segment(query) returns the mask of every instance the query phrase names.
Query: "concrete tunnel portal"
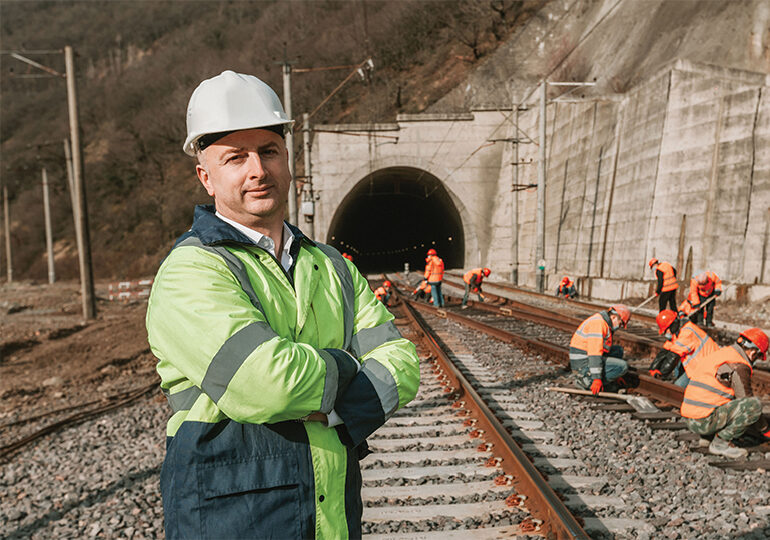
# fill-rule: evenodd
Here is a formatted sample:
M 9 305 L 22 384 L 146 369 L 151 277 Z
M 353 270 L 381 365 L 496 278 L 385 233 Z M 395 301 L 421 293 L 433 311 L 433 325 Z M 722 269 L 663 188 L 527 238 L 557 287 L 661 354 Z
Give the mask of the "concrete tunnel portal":
M 412 270 L 424 270 L 427 249 L 435 248 L 447 268 L 463 268 L 465 253 L 465 237 L 460 214 L 449 193 L 440 180 L 426 171 L 409 167 L 390 167 L 372 172 L 357 183 L 341 202 L 332 219 L 326 242 L 343 252 L 351 254 L 358 269 L 364 274 L 391 271 L 402 271 L 406 262 Z

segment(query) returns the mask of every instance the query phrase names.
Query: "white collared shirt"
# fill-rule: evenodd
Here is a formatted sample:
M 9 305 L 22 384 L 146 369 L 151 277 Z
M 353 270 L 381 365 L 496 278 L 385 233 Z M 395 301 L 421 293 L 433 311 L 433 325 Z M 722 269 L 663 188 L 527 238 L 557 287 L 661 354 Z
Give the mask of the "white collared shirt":
M 275 250 L 275 244 L 273 240 L 267 236 L 230 219 L 225 217 L 216 210 L 216 216 L 223 221 L 231 225 L 250 239 L 256 243 L 256 245 L 268 251 L 278 259 Z M 295 237 L 285 222 L 283 224 L 283 235 L 284 243 L 280 259 L 280 263 L 284 270 L 288 272 L 293 263 L 293 259 L 289 251 Z M 327 427 L 333 427 L 344 422 L 333 409 L 327 416 L 328 420 Z M 348 353 L 356 361 L 359 371 L 361 368 L 361 364 L 357 359 Z
M 224 216 L 216 210 L 216 216 L 241 232 L 254 242 L 258 246 L 270 252 L 275 258 L 279 260 L 282 267 L 288 272 L 293 263 L 293 259 L 290 253 L 290 248 L 294 239 L 294 236 L 287 224 L 283 221 L 283 237 L 284 243 L 280 258 L 275 252 L 275 244 L 272 238 L 232 220 Z

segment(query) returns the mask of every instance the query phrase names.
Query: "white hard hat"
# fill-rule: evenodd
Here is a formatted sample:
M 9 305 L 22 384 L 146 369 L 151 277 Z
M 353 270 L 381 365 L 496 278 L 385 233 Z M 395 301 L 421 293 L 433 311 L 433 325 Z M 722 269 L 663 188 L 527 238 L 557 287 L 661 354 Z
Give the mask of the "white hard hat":
M 256 77 L 227 70 L 212 78 L 205 80 L 195 89 L 188 104 L 186 121 L 187 129 L 187 137 L 183 146 L 184 152 L 193 157 L 196 153 L 196 143 L 200 137 L 210 134 L 274 126 L 283 126 L 284 130 L 292 128 L 293 120 L 288 118 L 276 93 L 266 84 Z

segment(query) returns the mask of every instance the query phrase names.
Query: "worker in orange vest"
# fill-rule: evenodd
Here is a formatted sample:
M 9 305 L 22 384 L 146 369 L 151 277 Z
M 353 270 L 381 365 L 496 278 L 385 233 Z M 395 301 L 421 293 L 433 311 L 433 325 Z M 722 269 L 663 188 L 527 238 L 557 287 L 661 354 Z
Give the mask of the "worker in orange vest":
M 628 370 L 628 364 L 623 358 L 623 347 L 612 344 L 614 331 L 621 327 L 626 328 L 630 319 L 631 313 L 628 307 L 622 304 L 615 304 L 605 311 L 594 314 L 582 322 L 573 335 L 570 343 L 569 356 L 571 369 L 576 378 L 576 384 L 581 388 L 590 389 L 593 394 L 597 394 L 603 390 L 606 382 L 608 391 L 618 389 L 623 383 L 621 378 Z
M 564 276 L 561 281 L 554 296 L 561 296 L 565 298 L 575 298 L 577 294 L 574 283 L 568 276 Z
M 484 298 L 481 286 L 484 278 L 489 276 L 492 271 L 488 268 L 477 268 L 464 273 L 463 280 L 465 284 L 465 291 L 461 307 L 463 309 L 467 308 L 467 302 L 470 292 L 476 293 L 480 302 L 484 302 Z
M 377 288 L 374 292 L 376 298 L 380 301 L 387 306 L 390 298 L 392 294 L 392 284 L 389 280 L 385 280 L 380 287 Z
M 650 375 L 654 377 L 666 378 L 673 373 L 674 384 L 683 388 L 687 386 L 690 379 L 688 375 L 699 360 L 719 349 L 717 343 L 707 335 L 705 331 L 685 317 L 681 317 L 671 310 L 662 310 L 655 319 L 659 329 L 659 334 L 665 334 L 667 341 L 663 344 L 663 349 L 656 357 L 649 369 Z
M 419 299 L 428 300 L 428 303 L 433 303 L 433 299 L 431 296 L 431 287 L 424 278 L 415 289 L 412 294 L 414 296 Z
M 697 324 L 701 324 L 705 320 L 704 326 L 714 326 L 713 321 L 713 316 L 715 297 L 722 295 L 722 282 L 715 273 L 708 271 L 697 273 L 691 280 L 689 294 L 679 307 L 679 310 L 690 317 Z
M 444 306 L 444 301 L 441 288 L 444 271 L 444 263 L 442 259 L 438 257 L 435 249 L 432 248 L 427 251 L 426 265 L 424 274 L 424 278 L 431 287 L 431 292 L 434 302 L 434 306 L 440 308 Z
M 661 262 L 656 258 L 650 258 L 648 264 L 655 274 L 657 279 L 656 291 L 659 301 L 659 311 L 663 311 L 668 303 L 670 310 L 676 311 L 676 292 L 678 288 L 678 284 L 676 276 L 676 269 L 669 263 L 665 261 Z
M 761 433 L 765 440 L 770 440 L 770 429 L 767 422 L 762 416 L 762 404 L 759 398 L 753 396 L 751 381 L 754 362 L 765 360 L 768 348 L 768 336 L 759 328 L 749 328 L 741 333 L 734 344 L 721 348 L 696 363 L 689 375 L 691 380 L 686 388 L 680 411 L 682 416 L 687 419 L 687 428 L 700 435 L 715 435 L 709 446 L 710 453 L 735 459 L 745 457 L 748 452 L 743 448 L 737 448 L 729 442 L 741 436 L 749 426 Z

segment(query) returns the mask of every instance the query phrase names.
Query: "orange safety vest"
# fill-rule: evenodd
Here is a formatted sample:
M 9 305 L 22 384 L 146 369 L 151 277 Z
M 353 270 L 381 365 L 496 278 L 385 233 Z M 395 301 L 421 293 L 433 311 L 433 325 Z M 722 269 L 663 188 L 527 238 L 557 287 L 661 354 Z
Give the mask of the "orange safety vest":
M 704 357 L 720 349 L 715 341 L 708 336 L 706 332 L 693 323 L 688 321 L 681 328 L 677 336 L 673 337 L 664 343 L 663 348 L 672 352 L 680 356 L 683 367 L 689 378 L 696 359 Z
M 746 365 L 754 372 L 751 365 L 738 344 L 734 344 L 719 349 L 715 352 L 701 359 L 691 367 L 691 373 L 687 373 L 690 380 L 685 390 L 680 412 L 684 418 L 701 419 L 710 415 L 716 408 L 725 404 L 734 399 L 735 394 L 733 389 L 722 384 L 716 377 L 717 372 L 724 363 L 740 363 Z
M 709 271 L 706 272 L 707 280 L 705 284 L 701 285 L 696 282 L 697 290 L 698 294 L 702 297 L 706 297 L 711 295 L 715 289 L 722 291 L 722 284 L 720 278 L 714 273 Z
M 422 281 L 418 286 L 413 292 L 415 294 L 420 291 L 422 290 L 423 291 L 427 294 L 429 294 L 431 290 L 431 287 L 426 281 Z
M 442 282 L 444 271 L 444 263 L 442 259 L 435 255 L 431 255 L 428 259 L 424 275 L 425 279 L 429 282 Z
M 661 290 L 660 292 L 665 292 L 675 290 L 678 288 L 678 284 L 675 273 L 674 267 L 669 263 L 664 261 L 659 263 L 656 267 L 656 271 L 660 270 L 663 276 L 663 280 Z
M 573 335 L 570 344 L 570 354 L 584 354 L 589 357 L 594 356 L 601 356 L 609 351 L 612 344 L 612 330 L 600 313 L 596 313 L 582 322 Z
M 387 290 L 382 286 L 379 286 L 374 292 L 375 296 L 377 300 L 382 301 L 383 299 L 387 294 Z
M 464 282 L 470 285 L 480 285 L 483 280 L 483 268 L 476 268 L 465 273 L 463 277 Z

